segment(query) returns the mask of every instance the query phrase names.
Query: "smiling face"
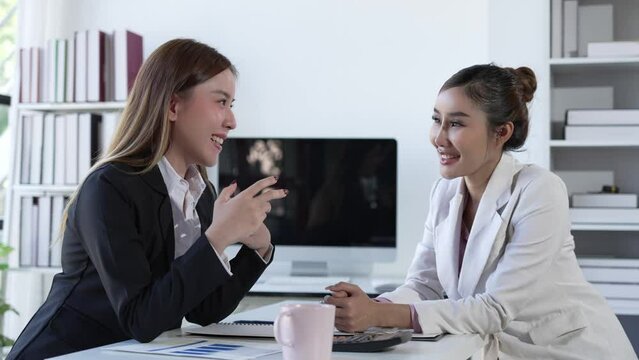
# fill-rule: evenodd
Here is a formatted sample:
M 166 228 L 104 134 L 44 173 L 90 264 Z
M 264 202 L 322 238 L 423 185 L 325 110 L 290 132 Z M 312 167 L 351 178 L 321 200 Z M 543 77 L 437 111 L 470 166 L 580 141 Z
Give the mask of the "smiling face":
M 184 96 L 175 95 L 171 102 L 169 119 L 172 123 L 171 139 L 167 156 L 178 172 L 192 164 L 197 164 L 210 167 L 216 164 L 224 142 L 230 130 L 236 127 L 235 117 L 231 108 L 235 95 L 235 76 L 228 68 L 206 81 L 195 86 Z
M 440 92 L 436 100 L 433 116 L 433 122 L 430 132 L 430 139 L 438 154 L 440 165 L 440 172 L 443 177 L 449 179 L 464 176 L 467 180 L 485 182 L 490 176 L 500 159 L 504 142 L 510 136 L 508 128 L 505 133 L 496 132 L 489 127 L 487 115 L 465 95 L 463 87 L 454 87 Z

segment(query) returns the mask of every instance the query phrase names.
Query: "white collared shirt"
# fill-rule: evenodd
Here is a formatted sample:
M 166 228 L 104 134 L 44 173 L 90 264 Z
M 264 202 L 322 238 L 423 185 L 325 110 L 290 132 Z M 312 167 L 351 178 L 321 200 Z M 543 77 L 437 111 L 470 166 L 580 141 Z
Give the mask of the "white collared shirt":
M 166 186 L 171 202 L 172 214 L 174 225 L 175 249 L 174 258 L 181 256 L 189 249 L 202 234 L 201 223 L 195 207 L 206 187 L 206 185 L 200 173 L 195 165 L 188 166 L 184 179 L 178 174 L 164 155 L 158 164 L 158 166 Z M 231 271 L 229 260 L 225 253 L 219 254 L 215 248 L 211 245 L 229 275 L 233 275 Z M 260 257 L 267 264 L 272 254 L 272 245 L 264 258 Z

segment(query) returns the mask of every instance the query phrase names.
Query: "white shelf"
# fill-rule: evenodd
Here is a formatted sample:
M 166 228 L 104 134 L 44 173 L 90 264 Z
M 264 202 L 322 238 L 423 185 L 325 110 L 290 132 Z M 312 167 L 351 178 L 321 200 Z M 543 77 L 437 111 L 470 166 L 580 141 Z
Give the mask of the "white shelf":
M 639 141 L 635 142 L 604 141 L 587 141 L 565 140 L 550 140 L 550 146 L 556 148 L 582 148 L 586 147 L 590 148 L 605 147 L 639 147 Z
M 605 299 L 616 315 L 639 315 L 639 300 L 633 300 L 611 299 Z
M 32 272 L 44 274 L 56 274 L 62 272 L 62 268 L 60 267 L 38 267 L 30 266 L 28 267 L 21 267 L 15 268 L 11 267 L 7 270 L 9 271 L 16 272 Z
M 551 66 L 556 67 L 567 65 L 603 65 L 601 64 L 610 65 L 632 65 L 639 66 L 639 57 L 630 57 L 608 58 L 598 58 L 578 57 L 573 58 L 552 58 L 549 62 Z
M 572 224 L 571 229 L 578 231 L 639 231 L 639 224 L 615 224 L 593 223 L 589 224 L 583 223 L 579 223 L 575 224 Z
M 22 103 L 17 105 L 18 110 L 47 111 L 72 112 L 79 111 L 93 111 L 116 110 L 120 110 L 124 108 L 126 104 L 125 102 L 89 102 L 85 103 Z
M 17 184 L 12 187 L 16 192 L 22 194 L 27 193 L 42 194 L 46 195 L 47 194 L 57 195 L 62 194 L 69 194 L 73 192 L 77 187 L 77 185 L 35 185 L 21 184 Z
M 639 57 L 628 57 L 624 58 L 566 58 L 550 59 L 549 62 L 552 74 L 583 74 L 583 71 L 597 71 L 606 72 L 615 71 L 617 72 L 630 70 L 639 71 Z

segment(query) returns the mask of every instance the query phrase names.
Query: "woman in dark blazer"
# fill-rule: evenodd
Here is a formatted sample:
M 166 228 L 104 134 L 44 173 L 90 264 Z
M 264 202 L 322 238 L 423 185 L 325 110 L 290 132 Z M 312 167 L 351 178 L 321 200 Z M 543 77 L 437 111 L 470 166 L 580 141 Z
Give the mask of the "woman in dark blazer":
M 17 340 L 7 359 L 42 359 L 132 338 L 145 343 L 167 330 L 180 327 L 183 319 L 203 325 L 221 320 L 231 313 L 271 261 L 273 253 L 269 231 L 262 223 L 270 209 L 270 201 L 287 196 L 285 189 L 264 191 L 276 183 L 277 179 L 269 176 L 235 196 L 236 184 L 231 184 L 217 196 L 206 176 L 205 166 L 214 166 L 227 134 L 237 125 L 231 108 L 235 92 L 236 71 L 228 59 L 209 46 L 190 40 L 178 39 L 167 42 L 151 54 L 140 69 L 113 139 L 106 153 L 93 167 L 70 201 L 64 215 L 63 234 L 62 272 L 55 276 L 49 295 Z M 244 244 L 238 254 L 229 262 L 224 253 L 225 247 L 235 243 Z

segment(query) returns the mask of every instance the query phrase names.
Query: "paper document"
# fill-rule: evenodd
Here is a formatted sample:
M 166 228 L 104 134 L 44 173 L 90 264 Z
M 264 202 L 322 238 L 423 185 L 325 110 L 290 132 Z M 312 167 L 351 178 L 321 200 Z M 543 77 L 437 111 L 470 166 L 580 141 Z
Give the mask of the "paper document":
M 172 338 L 168 339 L 155 340 L 149 343 L 141 343 L 119 346 L 108 348 L 108 350 L 150 354 L 205 358 L 208 359 L 226 359 L 230 360 L 237 359 L 255 359 L 264 356 L 281 352 L 279 348 L 266 346 L 260 347 L 248 346 L 217 340 L 208 340 L 193 338 Z

